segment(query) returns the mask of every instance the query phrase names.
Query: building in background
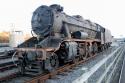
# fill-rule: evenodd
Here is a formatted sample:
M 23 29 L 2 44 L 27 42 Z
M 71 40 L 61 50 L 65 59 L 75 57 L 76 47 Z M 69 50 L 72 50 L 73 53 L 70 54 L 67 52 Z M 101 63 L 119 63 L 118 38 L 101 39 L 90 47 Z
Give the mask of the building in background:
M 26 33 L 20 30 L 13 30 L 11 31 L 1 31 L 0 34 L 0 43 L 7 43 L 10 45 L 8 46 L 14 47 L 18 47 L 16 46 L 22 43 L 26 40 L 30 38 L 31 36 L 31 34 L 30 33 Z
M 10 33 L 6 31 L 2 31 L 1 33 L 0 31 L 0 43 L 9 43 L 9 35 Z
M 9 43 L 10 47 L 16 47 L 20 44 L 24 42 L 24 35 L 22 31 L 11 31 L 9 37 Z

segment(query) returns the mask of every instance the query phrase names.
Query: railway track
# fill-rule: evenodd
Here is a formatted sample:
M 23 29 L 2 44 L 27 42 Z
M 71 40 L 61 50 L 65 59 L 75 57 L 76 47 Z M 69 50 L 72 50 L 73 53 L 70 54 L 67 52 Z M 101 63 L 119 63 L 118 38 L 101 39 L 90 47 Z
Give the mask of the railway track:
M 20 76 L 17 71 L 17 73 L 14 73 L 8 76 L 1 79 L 0 80 L 3 80 L 3 83 L 37 83 L 41 82 L 39 83 L 44 83 L 47 79 L 52 78 L 58 74 L 62 74 L 67 71 L 69 71 L 74 67 L 77 65 L 78 65 L 85 62 L 85 61 L 89 61 L 88 60 L 95 57 L 96 55 L 93 56 L 85 60 L 80 61 L 72 64 L 67 64 L 61 67 L 60 67 L 54 71 L 53 71 L 50 73 L 46 73 L 35 77 L 25 76 Z M 11 82 L 9 82 L 8 78 L 9 79 L 11 79 L 14 78 Z M 8 80 L 8 81 L 4 81 L 7 80 Z
M 92 58 L 96 56 L 96 55 L 93 56 L 85 60 L 80 61 L 73 64 L 68 64 L 64 66 L 59 68 L 55 71 L 52 72 L 45 75 L 38 76 L 34 78 L 29 81 L 24 82 L 27 83 L 40 83 L 38 82 L 42 83 L 45 83 L 46 80 L 50 78 L 52 78 L 58 74 L 63 74 L 65 72 L 69 71 L 74 67 L 77 65 L 78 65 L 85 62 L 86 61 L 87 61 Z
M 119 76 L 119 83 L 124 83 L 125 81 L 124 77 L 125 79 L 125 57 L 123 57 L 122 66 Z
M 32 77 L 33 76 L 23 75 L 23 76 L 19 74 L 19 70 L 18 69 L 14 64 L 7 64 L 7 66 L 4 66 L 0 67 L 0 72 L 1 72 L 5 75 L 2 75 L 4 76 L 0 75 L 1 77 L 0 78 L 0 82 L 3 83 L 44 83 L 47 79 L 52 78 L 57 75 L 60 74 L 62 74 L 67 71 L 71 71 L 72 69 L 73 68 L 77 65 L 81 64 L 97 56 L 98 55 L 103 55 L 104 53 L 105 52 L 105 54 L 107 53 L 108 55 L 111 51 L 115 50 L 115 48 L 111 48 L 103 52 L 98 54 L 94 55 L 91 57 L 87 59 L 79 61 L 77 59 L 76 62 L 71 64 L 72 63 L 69 63 L 65 65 L 60 67 L 54 71 L 53 71 L 50 73 L 46 73 Z M 10 61 L 8 60 L 7 60 L 8 62 Z M 7 59 L 9 59 L 8 57 Z M 16 58 L 15 60 L 17 60 Z M 9 62 L 11 63 L 11 61 Z M 10 72 L 7 72 L 8 71 Z
M 15 75 L 19 72 L 18 69 L 14 63 L 13 65 L 13 61 L 15 61 L 17 64 L 18 60 L 17 58 L 13 58 L 12 60 L 12 57 L 14 50 L 9 49 L 9 47 L 5 47 L 8 49 L 7 50 L 3 50 L 6 48 L 4 47 L 1 47 L 0 50 L 1 50 L 0 55 L 0 81 L 5 80 L 7 80 L 7 77 L 9 79 L 15 77 Z

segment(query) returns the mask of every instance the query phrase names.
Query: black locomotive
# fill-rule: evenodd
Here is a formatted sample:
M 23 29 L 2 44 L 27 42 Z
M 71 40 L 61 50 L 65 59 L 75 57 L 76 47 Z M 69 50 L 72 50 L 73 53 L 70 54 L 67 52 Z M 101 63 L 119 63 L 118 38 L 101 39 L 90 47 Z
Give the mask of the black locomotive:
M 111 34 L 109 30 L 96 23 L 91 22 L 90 20 L 86 20 L 81 17 L 80 15 L 70 16 L 64 13 L 63 11 L 63 7 L 59 6 L 61 5 L 54 4 L 49 6 L 43 5 L 39 7 L 34 11 L 31 22 L 32 28 L 32 34 L 36 34 L 38 36 L 34 36 L 20 45 L 16 48 L 17 52 L 16 56 L 19 58 L 19 63 L 18 65 L 20 70 L 22 74 L 31 74 L 31 71 L 33 75 L 39 74 L 45 71 L 45 70 L 50 71 L 51 71 L 66 63 L 70 62 L 74 62 L 76 58 L 78 59 L 79 57 L 79 60 L 86 59 L 96 53 L 102 51 L 110 46 L 112 38 Z

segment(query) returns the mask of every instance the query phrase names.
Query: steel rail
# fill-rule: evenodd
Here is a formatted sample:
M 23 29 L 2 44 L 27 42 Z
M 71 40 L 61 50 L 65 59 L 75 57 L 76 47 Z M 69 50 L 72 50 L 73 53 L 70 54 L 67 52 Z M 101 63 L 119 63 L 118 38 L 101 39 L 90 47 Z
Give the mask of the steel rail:
M 52 72 L 45 75 L 41 75 L 34 78 L 24 83 L 43 83 L 48 79 L 53 77 L 58 74 L 62 73 L 69 70 L 77 65 L 81 64 L 91 59 L 92 57 L 93 59 L 96 55 L 93 56 L 85 60 L 82 60 L 78 62 L 74 63 L 70 65 L 71 64 L 64 65 L 64 66 L 59 68 L 55 71 Z

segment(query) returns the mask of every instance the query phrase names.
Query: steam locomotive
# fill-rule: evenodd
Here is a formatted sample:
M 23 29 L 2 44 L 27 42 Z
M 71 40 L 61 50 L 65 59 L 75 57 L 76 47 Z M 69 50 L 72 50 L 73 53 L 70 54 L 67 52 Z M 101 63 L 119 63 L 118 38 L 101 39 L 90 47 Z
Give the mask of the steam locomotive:
M 17 51 L 16 56 L 18 57 L 19 61 L 18 67 L 19 67 L 21 74 L 28 74 L 37 75 L 45 71 L 52 71 L 61 66 L 67 63 L 71 62 L 75 62 L 76 59 L 82 60 L 87 58 L 93 56 L 95 53 L 100 52 L 109 47 L 110 47 L 112 41 L 112 37 L 111 32 L 107 29 L 96 23 L 91 22 L 90 20 L 86 20 L 82 18 L 83 17 L 79 15 L 71 16 L 68 15 L 63 12 L 63 7 L 59 6 L 61 5 L 54 4 L 49 6 L 43 5 L 39 7 L 34 11 L 31 22 L 32 27 L 32 31 L 31 32 L 34 36 L 23 43 L 19 45 L 16 49 Z M 34 35 L 35 33 L 36 35 L 35 37 Z

